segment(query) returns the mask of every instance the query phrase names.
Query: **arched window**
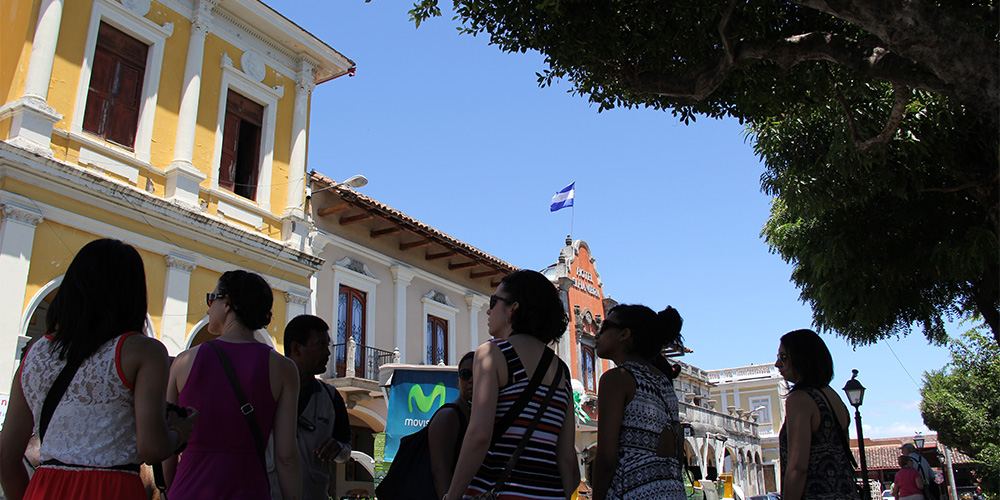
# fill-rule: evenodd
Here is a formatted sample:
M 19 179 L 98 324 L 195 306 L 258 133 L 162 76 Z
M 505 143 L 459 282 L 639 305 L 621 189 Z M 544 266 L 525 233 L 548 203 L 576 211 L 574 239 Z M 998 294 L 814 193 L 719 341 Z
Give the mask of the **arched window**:
M 366 340 L 366 326 L 365 322 L 367 302 L 366 293 L 345 285 L 341 285 L 338 300 L 338 310 L 337 333 L 335 359 L 338 378 L 346 375 L 348 331 L 357 345 L 355 353 L 355 373 L 363 373 L 364 361 L 364 347 Z
M 447 347 L 448 325 L 448 321 L 435 316 L 427 315 L 427 351 L 425 359 L 427 365 L 435 365 L 439 363 L 447 364 Z
M 596 392 L 597 382 L 596 357 L 593 347 L 584 345 L 581 350 L 582 356 L 583 379 L 584 387 L 587 392 Z

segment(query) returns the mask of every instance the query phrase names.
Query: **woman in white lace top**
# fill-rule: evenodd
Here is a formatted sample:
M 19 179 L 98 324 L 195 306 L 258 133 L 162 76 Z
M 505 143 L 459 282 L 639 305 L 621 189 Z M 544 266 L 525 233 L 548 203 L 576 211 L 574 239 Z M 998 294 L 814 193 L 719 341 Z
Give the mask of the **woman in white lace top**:
M 45 318 L 47 334 L 31 344 L 13 381 L 7 414 L 0 436 L 0 481 L 7 499 L 75 498 L 146 499 L 146 493 L 138 475 L 139 463 L 159 463 L 186 442 L 197 414 L 194 410 L 187 418 L 166 415 L 165 396 L 169 361 L 163 344 L 142 334 L 148 306 L 143 262 L 136 249 L 118 240 L 100 239 L 83 246 L 71 264 Z M 79 366 L 55 406 L 42 433 L 42 409 L 51 387 L 66 365 Z M 33 433 L 41 435 L 40 457 L 42 464 L 30 480 L 21 458 Z

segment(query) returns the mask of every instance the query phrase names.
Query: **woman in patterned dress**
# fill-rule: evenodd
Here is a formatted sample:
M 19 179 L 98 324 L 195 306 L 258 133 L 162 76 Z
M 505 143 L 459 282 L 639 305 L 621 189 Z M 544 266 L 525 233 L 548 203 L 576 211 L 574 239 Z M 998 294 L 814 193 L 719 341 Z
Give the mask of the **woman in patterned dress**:
M 787 381 L 794 384 L 786 399 L 786 417 L 779 434 L 780 465 L 783 472 L 782 485 L 782 500 L 839 500 L 859 498 L 847 441 L 847 428 L 850 422 L 849 412 L 837 393 L 828 385 L 833 376 L 833 360 L 823 340 L 812 330 L 797 330 L 782 336 L 775 366 Z
M 679 457 L 683 448 L 683 436 L 680 426 L 678 404 L 670 375 L 671 368 L 660 352 L 667 345 L 680 345 L 682 320 L 676 310 L 670 307 L 658 313 L 643 305 L 618 305 L 609 312 L 596 337 L 596 352 L 602 358 L 614 361 L 617 366 L 602 375 L 599 388 L 598 442 L 592 483 L 594 500 L 617 499 L 641 500 L 648 499 L 684 500 L 685 494 Z
M 147 312 L 146 280 L 142 258 L 133 247 L 118 240 L 100 239 L 86 244 L 75 256 L 46 315 L 46 335 L 33 342 L 14 378 L 7 414 L 0 437 L 0 482 L 8 500 L 57 498 L 145 500 L 146 492 L 139 475 L 139 463 L 158 463 L 186 442 L 198 413 L 192 410 L 186 419 L 173 412 L 166 418 L 165 396 L 169 363 L 166 348 L 157 340 L 143 335 Z M 42 463 L 30 480 L 21 459 L 34 430 L 37 434 L 46 395 L 65 366 L 70 362 L 80 365 L 55 408 L 38 450 Z
M 445 498 L 458 499 L 496 489 L 501 500 L 536 499 L 569 499 L 579 485 L 579 472 L 575 447 L 575 422 L 566 366 L 556 357 L 546 366 L 539 367 L 546 371 L 540 386 L 520 416 L 498 436 L 494 436 L 495 425 L 504 421 L 504 417 L 524 391 L 540 362 L 548 344 L 561 336 L 568 322 L 564 307 L 555 288 L 547 278 L 535 271 L 521 270 L 504 277 L 490 301 L 487 325 L 493 339 L 476 348 L 473 371 L 473 402 L 469 426 L 464 439 L 457 466 Z M 539 410 L 545 412 L 530 437 L 530 441 L 504 484 L 496 488 L 498 480 L 527 429 L 528 424 Z M 547 407 L 539 408 L 548 391 L 556 391 Z M 562 382 L 552 386 L 558 370 L 562 370 Z

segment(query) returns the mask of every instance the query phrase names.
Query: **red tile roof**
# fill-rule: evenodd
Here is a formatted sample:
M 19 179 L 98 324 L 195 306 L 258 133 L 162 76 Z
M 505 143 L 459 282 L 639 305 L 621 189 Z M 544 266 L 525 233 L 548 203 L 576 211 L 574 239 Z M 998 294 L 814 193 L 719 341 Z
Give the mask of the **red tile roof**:
M 410 216 L 396 209 L 347 187 L 316 171 L 310 171 L 312 180 L 325 186 L 319 189 L 327 189 L 357 208 L 398 226 L 414 234 L 455 252 L 484 266 L 495 269 L 500 277 L 518 270 L 519 268 L 441 231 Z
M 865 451 L 868 470 L 887 469 L 899 469 L 897 460 L 900 455 L 900 447 L 904 444 L 913 442 L 912 436 L 901 437 L 878 439 L 865 439 Z M 926 440 L 923 447 L 923 454 L 928 457 L 935 456 L 939 450 L 936 433 L 924 436 Z M 969 464 L 977 462 L 970 457 L 952 448 L 946 448 L 953 464 Z M 851 449 L 856 461 L 860 464 L 860 456 L 856 439 L 851 439 Z M 934 467 L 939 466 L 938 461 L 935 457 L 933 460 L 928 459 Z

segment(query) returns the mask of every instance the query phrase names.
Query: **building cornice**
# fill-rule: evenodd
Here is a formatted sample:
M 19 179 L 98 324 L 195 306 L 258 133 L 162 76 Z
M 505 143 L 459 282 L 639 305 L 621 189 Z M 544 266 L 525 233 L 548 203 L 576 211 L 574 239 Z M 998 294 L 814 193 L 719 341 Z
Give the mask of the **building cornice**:
M 296 275 L 308 276 L 323 265 L 323 259 L 290 248 L 261 234 L 252 232 L 205 214 L 190 210 L 131 186 L 89 171 L 79 166 L 43 157 L 6 143 L 0 142 L 0 179 L 6 176 L 79 201 L 93 207 L 116 213 L 135 213 L 159 232 L 166 232 L 197 241 L 213 241 L 219 249 L 240 255 L 247 259 L 259 261 L 273 261 L 276 267 Z

